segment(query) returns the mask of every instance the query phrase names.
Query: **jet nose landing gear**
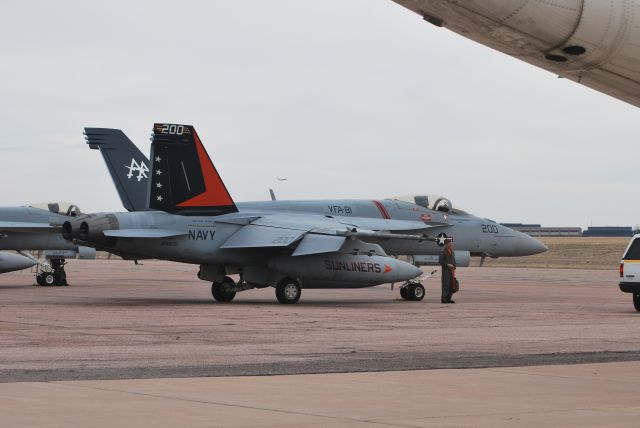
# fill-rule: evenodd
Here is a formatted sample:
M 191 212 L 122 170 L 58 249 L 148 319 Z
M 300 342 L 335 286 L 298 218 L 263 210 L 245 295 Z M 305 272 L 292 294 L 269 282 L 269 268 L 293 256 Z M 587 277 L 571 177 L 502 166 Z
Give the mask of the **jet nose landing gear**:
M 410 282 L 406 283 L 400 287 L 400 294 L 403 299 L 411 301 L 421 301 L 424 297 L 426 293 L 423 285 L 419 283 L 414 283 Z
M 54 258 L 56 259 L 51 259 L 49 263 L 43 263 L 39 265 L 37 274 L 36 275 L 36 281 L 38 285 L 45 286 L 68 286 L 64 267 L 66 263 L 64 258 Z

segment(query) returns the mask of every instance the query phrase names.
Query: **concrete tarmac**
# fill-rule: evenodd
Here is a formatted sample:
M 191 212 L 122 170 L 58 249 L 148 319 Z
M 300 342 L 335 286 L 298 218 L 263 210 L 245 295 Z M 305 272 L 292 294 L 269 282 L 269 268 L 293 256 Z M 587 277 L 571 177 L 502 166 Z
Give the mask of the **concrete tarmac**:
M 127 426 L 160 428 L 167 427 L 357 427 L 376 426 L 399 427 L 499 427 L 506 426 L 529 427 L 637 427 L 639 418 L 638 387 L 640 380 L 640 362 L 621 363 L 481 369 L 248 377 L 161 379 L 137 380 L 10 383 L 0 384 L 0 425 L 4 427 L 36 426 L 40 428 L 81 426 L 100 427 Z
M 630 296 L 617 290 L 617 271 L 470 268 L 459 270 L 462 290 L 455 298 L 456 305 L 440 305 L 439 278 L 426 279 L 427 297 L 421 302 L 405 302 L 388 286 L 351 290 L 305 290 L 298 305 L 279 305 L 271 288 L 243 292 L 230 304 L 213 303 L 208 284 L 195 278 L 198 267 L 152 260 L 139 267 L 124 261 L 72 261 L 67 269 L 71 287 L 33 287 L 30 272 L 0 274 L 0 382 L 253 375 L 494 367 L 622 361 L 640 361 L 640 314 L 633 309 Z
M 617 290 L 617 271 L 483 268 L 460 269 L 462 291 L 455 296 L 456 305 L 440 305 L 439 277 L 426 280 L 427 296 L 423 302 L 405 302 L 388 286 L 354 290 L 305 290 L 299 305 L 277 304 L 272 288 L 241 293 L 231 305 L 212 302 L 209 285 L 196 279 L 194 266 L 152 261 L 138 267 L 127 261 L 72 261 L 67 269 L 71 287 L 33 287 L 29 271 L 0 275 L 0 427 L 133 426 L 146 427 L 199 426 L 369 426 L 637 426 L 640 412 L 637 398 L 640 394 L 640 314 L 633 308 L 630 296 Z

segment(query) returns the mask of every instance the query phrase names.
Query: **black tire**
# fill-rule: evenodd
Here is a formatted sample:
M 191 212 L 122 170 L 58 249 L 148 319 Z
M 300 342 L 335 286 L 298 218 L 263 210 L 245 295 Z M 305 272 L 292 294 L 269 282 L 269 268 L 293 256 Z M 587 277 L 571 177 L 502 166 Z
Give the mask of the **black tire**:
M 36 283 L 41 286 L 44 286 L 45 284 L 43 279 L 42 274 L 37 274 L 35 278 L 36 279 Z
M 236 284 L 231 278 L 225 276 L 221 283 L 213 282 L 211 289 L 213 298 L 219 302 L 231 302 L 234 298 L 236 296 L 236 292 L 229 289 L 229 288 Z
M 290 278 L 286 278 L 281 280 L 276 287 L 276 296 L 278 301 L 283 304 L 294 304 L 298 302 L 301 296 L 301 287 L 298 281 Z
M 633 303 L 636 310 L 636 311 L 640 312 L 640 293 L 634 293 L 633 296 Z
M 56 284 L 56 280 L 54 275 L 52 274 L 54 273 L 45 273 L 42 275 L 42 279 L 43 281 L 45 286 L 53 286 Z
M 415 301 L 420 301 L 424 298 L 425 294 L 425 288 L 420 284 L 412 284 L 408 286 L 407 285 L 407 290 L 408 300 Z
M 407 288 L 408 287 L 402 286 L 404 287 L 400 287 L 400 296 L 404 299 L 408 299 Z

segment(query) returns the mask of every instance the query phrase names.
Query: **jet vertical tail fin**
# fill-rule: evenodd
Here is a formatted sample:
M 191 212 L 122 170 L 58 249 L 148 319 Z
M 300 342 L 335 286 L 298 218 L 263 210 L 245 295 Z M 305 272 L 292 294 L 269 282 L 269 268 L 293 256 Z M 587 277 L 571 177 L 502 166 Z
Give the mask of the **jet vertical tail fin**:
M 176 214 L 189 215 L 217 215 L 238 211 L 235 204 L 207 153 L 193 126 L 173 124 L 155 124 L 152 138 L 151 161 L 152 161 L 150 187 L 148 194 L 150 208 Z
M 90 148 L 100 150 L 123 205 L 129 211 L 143 211 L 147 209 L 147 201 L 149 161 L 146 157 L 121 130 L 104 128 L 85 128 L 85 135 L 86 141 Z

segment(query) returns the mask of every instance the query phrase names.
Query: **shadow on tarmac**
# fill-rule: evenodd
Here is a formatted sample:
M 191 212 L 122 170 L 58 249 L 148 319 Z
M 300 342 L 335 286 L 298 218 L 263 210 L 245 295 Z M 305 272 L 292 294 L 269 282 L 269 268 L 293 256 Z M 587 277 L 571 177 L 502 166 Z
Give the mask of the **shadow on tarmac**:
M 48 302 L 51 304 L 70 306 L 112 307 L 117 306 L 133 307 L 154 306 L 208 306 L 229 308 L 235 306 L 274 306 L 286 308 L 309 307 L 370 307 L 374 305 L 405 304 L 410 305 L 420 304 L 420 302 L 412 302 L 390 299 L 368 299 L 364 300 L 360 299 L 348 300 L 301 300 L 297 303 L 293 305 L 284 305 L 280 303 L 275 299 L 251 299 L 239 300 L 228 303 L 220 303 L 210 299 L 140 297 L 141 298 L 111 298 L 97 299 L 93 298 L 89 301 L 57 302 Z

